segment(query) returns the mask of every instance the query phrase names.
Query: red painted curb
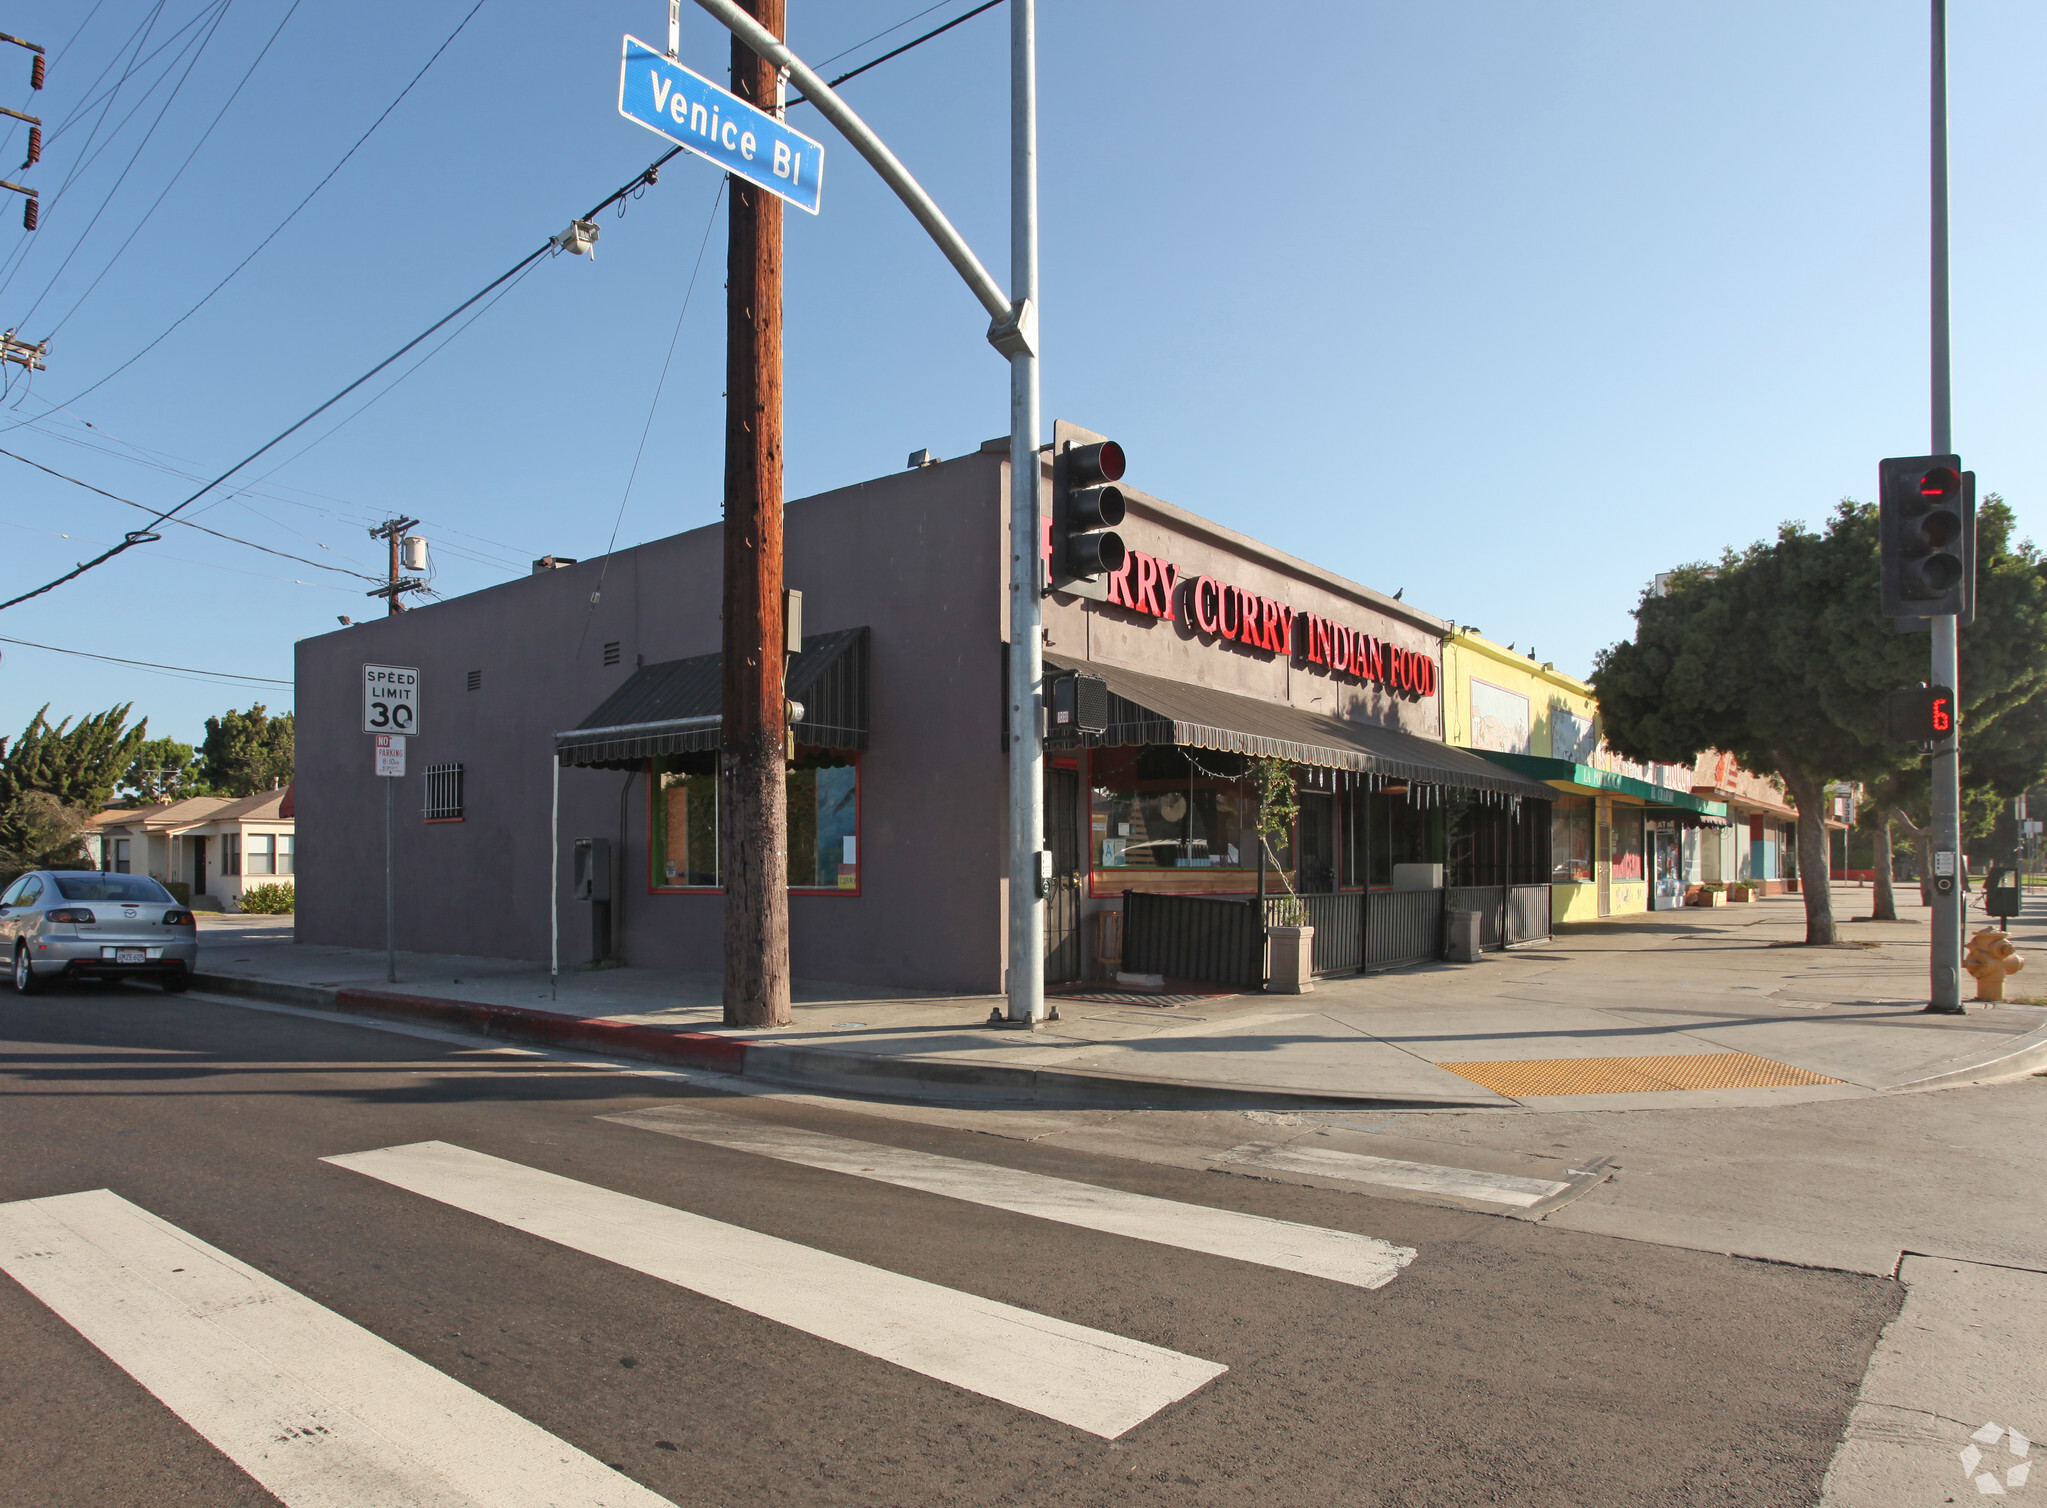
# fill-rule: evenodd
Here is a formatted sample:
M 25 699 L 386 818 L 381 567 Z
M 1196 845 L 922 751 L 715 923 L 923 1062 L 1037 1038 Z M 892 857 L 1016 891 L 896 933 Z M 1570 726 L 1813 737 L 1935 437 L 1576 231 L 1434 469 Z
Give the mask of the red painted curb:
M 582 1018 L 521 1007 L 344 987 L 335 993 L 335 1005 L 340 1010 L 443 1022 L 485 1035 L 546 1045 L 592 1050 L 733 1075 L 743 1074 L 748 1044 L 744 1039 L 603 1018 Z

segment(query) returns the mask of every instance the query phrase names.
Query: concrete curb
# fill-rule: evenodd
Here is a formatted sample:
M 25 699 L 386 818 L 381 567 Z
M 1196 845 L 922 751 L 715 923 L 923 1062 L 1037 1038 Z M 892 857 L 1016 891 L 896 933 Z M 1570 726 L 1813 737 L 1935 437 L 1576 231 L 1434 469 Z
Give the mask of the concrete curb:
M 1513 1102 L 1458 1096 L 1340 1094 L 937 1059 L 909 1060 L 854 1054 L 714 1033 L 357 987 L 304 985 L 201 972 L 193 977 L 193 989 L 323 1010 L 395 1020 L 426 1021 L 508 1041 L 593 1052 L 742 1077 L 779 1086 L 872 1097 L 1064 1108 L 1179 1108 L 1510 1109 Z
M 1928 1073 L 1923 1065 L 1907 1077 L 1873 1087 L 1884 1093 L 1913 1092 L 2004 1081 L 2029 1076 L 2047 1069 L 2047 1025 L 1992 1051 L 1950 1060 L 1937 1065 Z

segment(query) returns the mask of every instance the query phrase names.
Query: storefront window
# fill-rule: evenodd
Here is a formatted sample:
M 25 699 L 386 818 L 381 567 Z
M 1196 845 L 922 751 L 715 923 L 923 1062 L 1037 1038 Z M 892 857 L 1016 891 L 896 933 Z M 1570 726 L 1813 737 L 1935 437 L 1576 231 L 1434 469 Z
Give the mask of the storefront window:
M 845 762 L 794 768 L 788 772 L 788 881 L 790 888 L 858 889 L 857 816 L 857 767 L 847 756 Z
M 788 887 L 792 890 L 859 890 L 858 822 L 858 766 L 849 755 L 833 751 L 804 751 L 787 774 Z M 662 772 L 655 777 L 652 850 L 656 889 L 715 889 L 721 886 L 724 839 L 718 776 L 709 770 Z M 715 762 L 705 756 L 690 762 L 706 766 Z
M 1593 847 L 1594 803 L 1591 797 L 1563 794 L 1555 801 L 1552 816 L 1552 850 L 1551 879 L 1553 883 L 1583 883 L 1593 880 Z
M 1641 881 L 1645 878 L 1644 855 L 1644 814 L 1641 808 L 1616 806 L 1613 812 L 1611 829 L 1613 846 L 1611 878 L 1615 882 Z
M 1364 831 L 1357 835 L 1364 849 L 1362 866 L 1352 874 L 1361 872 L 1368 887 L 1385 888 L 1393 884 L 1393 869 L 1396 864 L 1442 862 L 1442 809 L 1417 805 L 1406 788 L 1395 788 L 1355 793 L 1351 804 L 1362 811 Z
M 1255 799 L 1242 756 L 1164 746 L 1100 749 L 1090 754 L 1089 858 L 1098 894 L 1130 889 L 1237 892 L 1254 888 L 1258 858 Z M 1292 871 L 1292 842 L 1274 842 L 1267 868 Z M 1282 888 L 1276 875 L 1269 880 L 1274 890 Z

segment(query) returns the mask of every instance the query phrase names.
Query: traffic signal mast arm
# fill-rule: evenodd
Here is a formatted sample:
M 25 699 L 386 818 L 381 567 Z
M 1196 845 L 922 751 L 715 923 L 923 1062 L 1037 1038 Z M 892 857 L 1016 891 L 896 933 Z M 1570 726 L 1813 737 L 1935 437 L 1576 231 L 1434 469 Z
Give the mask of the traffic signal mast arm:
M 1015 354 L 1014 345 L 1036 354 L 1035 316 L 1028 303 L 1013 304 L 940 209 L 884 143 L 828 85 L 765 28 L 731 0 L 697 0 L 700 5 L 757 54 L 785 70 L 804 95 L 869 162 L 920 223 L 991 316 L 989 339 L 1004 355 Z

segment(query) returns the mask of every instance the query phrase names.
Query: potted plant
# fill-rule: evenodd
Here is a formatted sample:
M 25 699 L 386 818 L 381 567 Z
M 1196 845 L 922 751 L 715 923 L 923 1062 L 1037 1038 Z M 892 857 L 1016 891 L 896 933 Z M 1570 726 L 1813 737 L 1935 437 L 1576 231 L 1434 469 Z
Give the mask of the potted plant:
M 1266 991 L 1278 993 L 1312 992 L 1312 947 L 1315 928 L 1308 924 L 1308 910 L 1277 857 L 1274 842 L 1291 834 L 1297 811 L 1294 774 L 1290 765 L 1274 756 L 1252 760 L 1250 772 L 1258 796 L 1257 834 L 1266 859 L 1278 873 L 1287 893 L 1266 903 L 1267 917 L 1277 920 L 1265 926 L 1268 954 Z
M 1728 888 L 1724 882 L 1709 882 L 1698 887 L 1697 897 L 1690 904 L 1705 907 L 1725 906 L 1728 902 Z
M 1755 887 L 1748 883 L 1736 883 L 1727 887 L 1726 895 L 1729 903 L 1747 903 L 1752 901 Z

